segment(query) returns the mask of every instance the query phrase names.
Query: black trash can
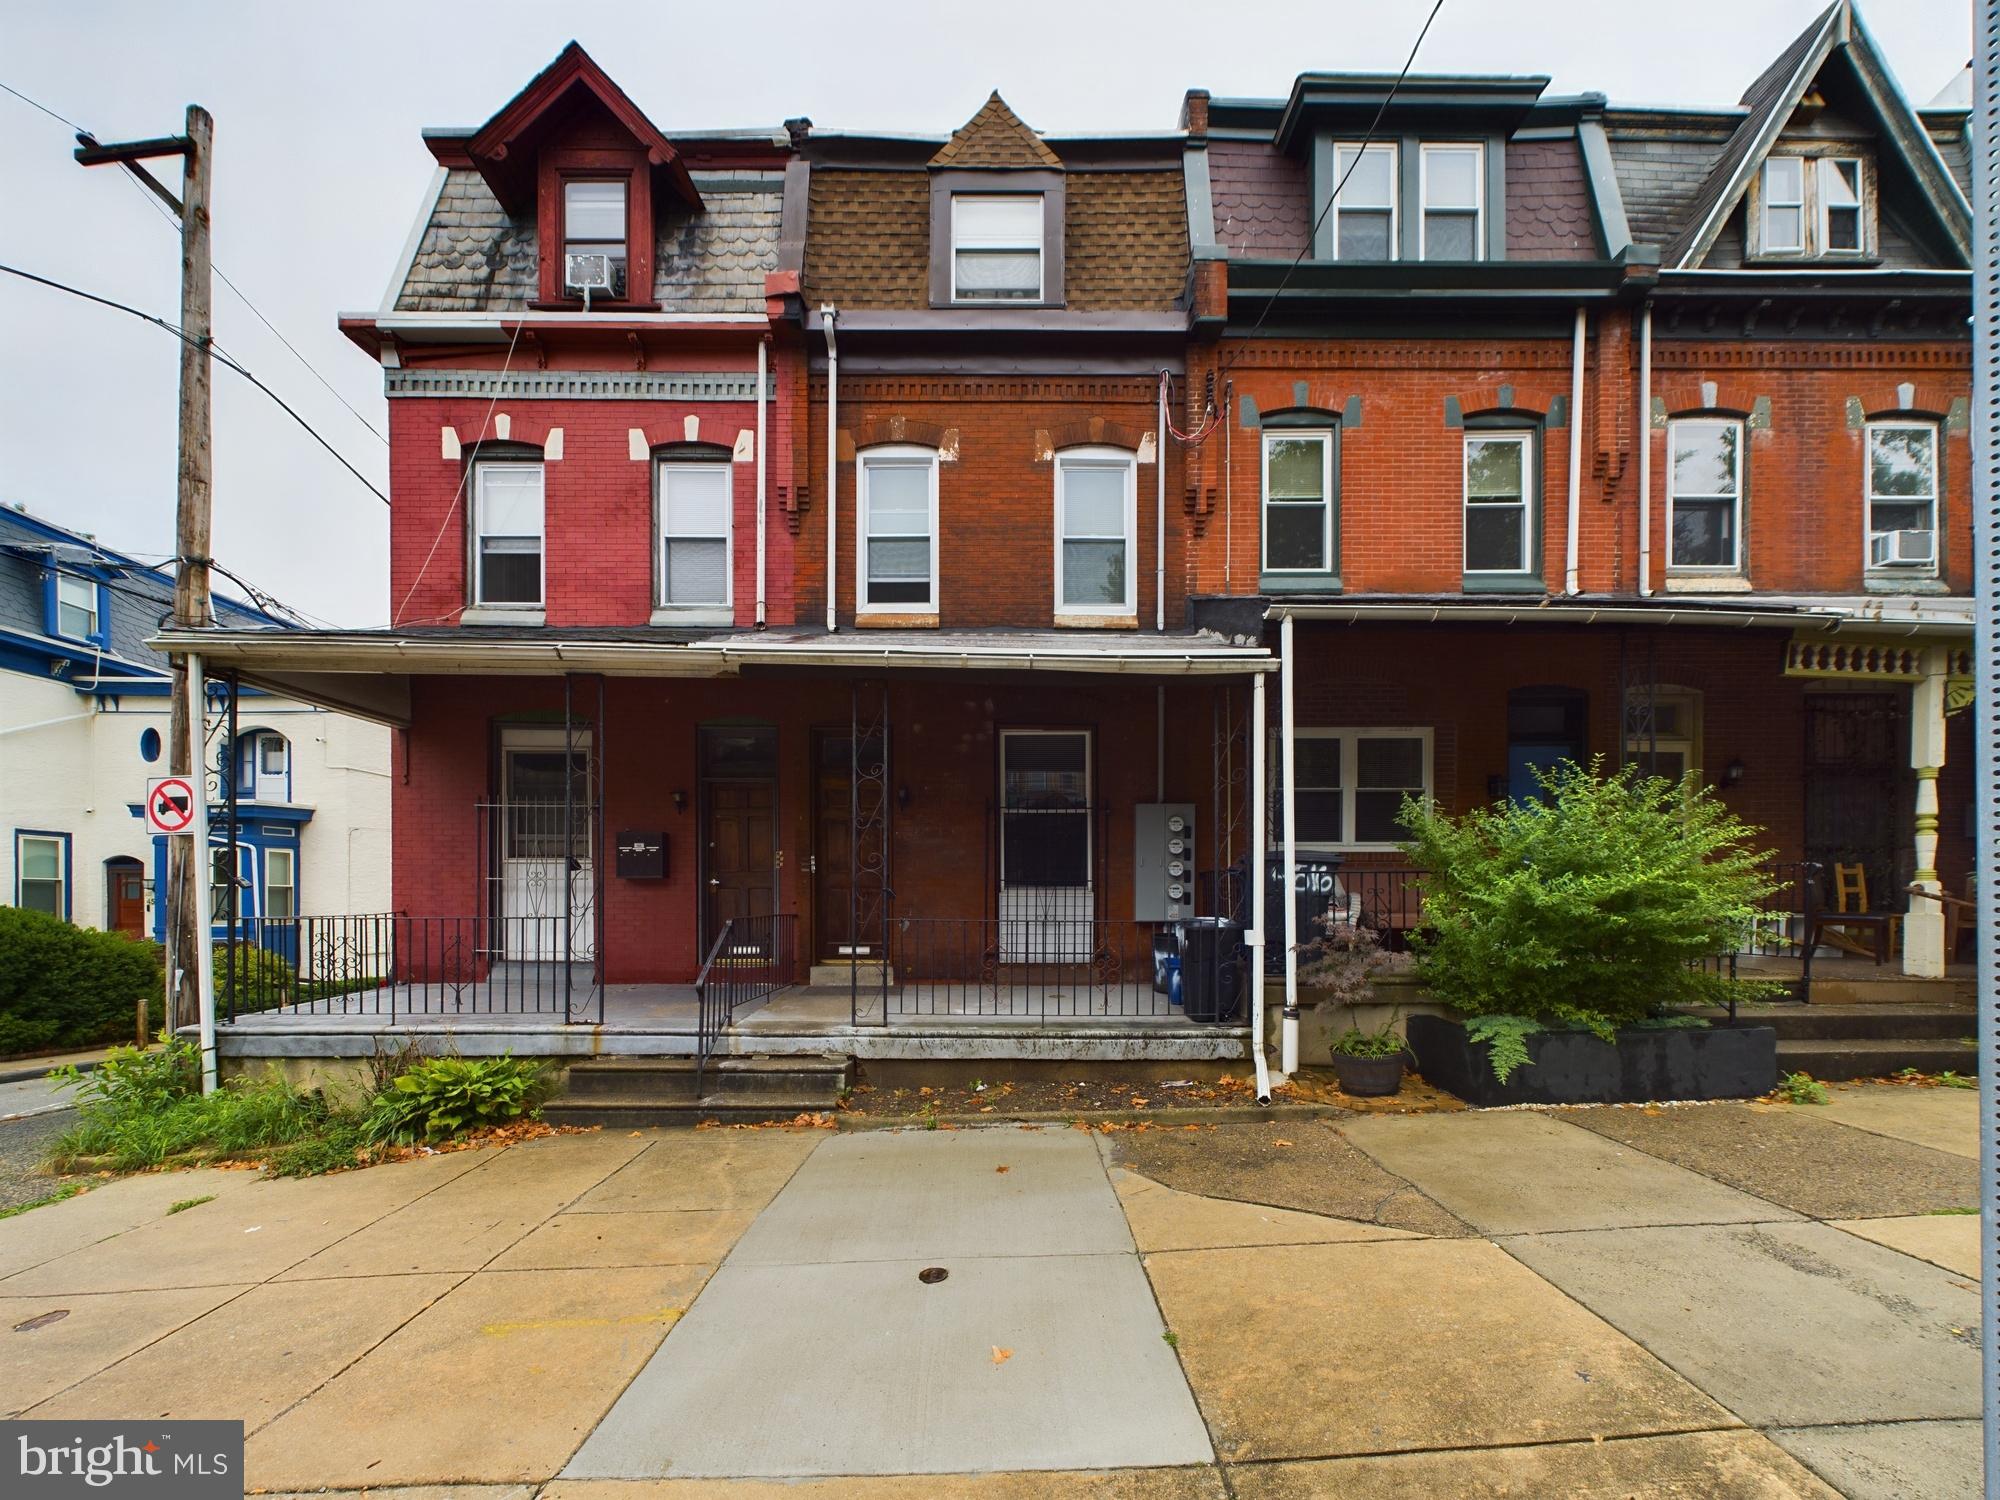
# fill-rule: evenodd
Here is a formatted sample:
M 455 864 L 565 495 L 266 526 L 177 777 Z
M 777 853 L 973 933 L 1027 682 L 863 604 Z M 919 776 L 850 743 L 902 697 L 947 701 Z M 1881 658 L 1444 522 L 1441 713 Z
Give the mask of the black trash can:
M 1230 1021 L 1237 1013 L 1241 996 L 1245 954 L 1242 925 L 1230 920 L 1210 917 L 1191 919 L 1179 924 L 1180 966 L 1184 1016 L 1191 1021 L 1216 1023 Z

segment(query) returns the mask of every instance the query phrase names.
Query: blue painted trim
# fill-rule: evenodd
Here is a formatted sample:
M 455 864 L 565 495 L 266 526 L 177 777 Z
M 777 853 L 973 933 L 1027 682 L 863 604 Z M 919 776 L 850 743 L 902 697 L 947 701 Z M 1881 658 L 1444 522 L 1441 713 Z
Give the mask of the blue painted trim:
M 17 827 L 14 831 L 13 847 L 14 883 L 12 902 L 16 907 L 21 907 L 21 840 L 25 837 L 50 838 L 60 840 L 62 845 L 62 886 L 63 898 L 62 921 L 73 921 L 74 876 L 72 835 L 67 832 L 55 830 Z

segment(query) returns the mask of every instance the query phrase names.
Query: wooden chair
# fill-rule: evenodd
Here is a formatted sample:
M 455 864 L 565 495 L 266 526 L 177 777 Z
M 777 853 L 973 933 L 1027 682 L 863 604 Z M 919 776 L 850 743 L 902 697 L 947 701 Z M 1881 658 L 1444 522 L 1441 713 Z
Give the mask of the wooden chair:
M 1877 966 L 1886 963 L 1895 946 L 1901 914 L 1870 911 L 1865 868 L 1859 864 L 1834 864 L 1835 910 L 1814 913 L 1805 938 L 1808 948 L 1823 941 L 1850 953 L 1873 957 Z M 1870 939 L 1865 944 L 1857 933 Z
M 1942 906 L 1944 917 L 1944 954 L 1947 962 L 1956 962 L 1962 939 L 1977 936 L 1976 877 L 1968 876 L 1963 897 L 1929 890 L 1914 882 L 1907 888 L 1912 896 L 1936 901 Z

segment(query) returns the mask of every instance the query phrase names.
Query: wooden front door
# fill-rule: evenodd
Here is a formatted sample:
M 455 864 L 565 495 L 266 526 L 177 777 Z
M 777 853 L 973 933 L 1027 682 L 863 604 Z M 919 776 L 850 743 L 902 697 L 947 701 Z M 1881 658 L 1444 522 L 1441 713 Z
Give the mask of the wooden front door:
M 878 888 L 883 878 L 872 873 L 885 855 L 888 831 L 879 818 L 861 831 L 860 853 L 871 872 L 863 882 L 865 912 L 857 913 L 854 898 L 853 764 L 852 733 L 846 730 L 816 730 L 813 742 L 815 831 L 813 865 L 815 956 L 819 961 L 832 962 L 875 957 L 882 940 Z M 880 737 L 866 738 L 862 756 L 868 764 L 880 763 Z
M 137 860 L 114 860 L 107 865 L 107 912 L 109 929 L 136 939 L 145 937 L 145 912 L 143 867 Z
M 1860 865 L 1866 872 L 1870 908 L 1876 911 L 1905 910 L 1904 889 L 1914 872 L 1913 779 L 1909 770 L 1907 690 L 1888 692 L 1816 692 L 1807 694 L 1805 771 L 1806 857 L 1823 865 L 1821 892 L 1831 906 L 1835 864 Z
M 705 787 L 704 875 L 705 887 L 704 953 L 726 921 L 769 916 L 775 909 L 775 784 L 770 781 L 716 781 Z

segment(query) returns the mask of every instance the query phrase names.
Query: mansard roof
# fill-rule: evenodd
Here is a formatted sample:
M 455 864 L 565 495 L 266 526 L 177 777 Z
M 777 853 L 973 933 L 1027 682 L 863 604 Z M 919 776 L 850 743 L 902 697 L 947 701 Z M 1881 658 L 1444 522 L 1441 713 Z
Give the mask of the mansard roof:
M 1054 151 L 1014 113 L 996 90 L 973 116 L 932 156 L 929 165 L 934 168 L 1037 168 L 1060 171 L 1063 163 Z

